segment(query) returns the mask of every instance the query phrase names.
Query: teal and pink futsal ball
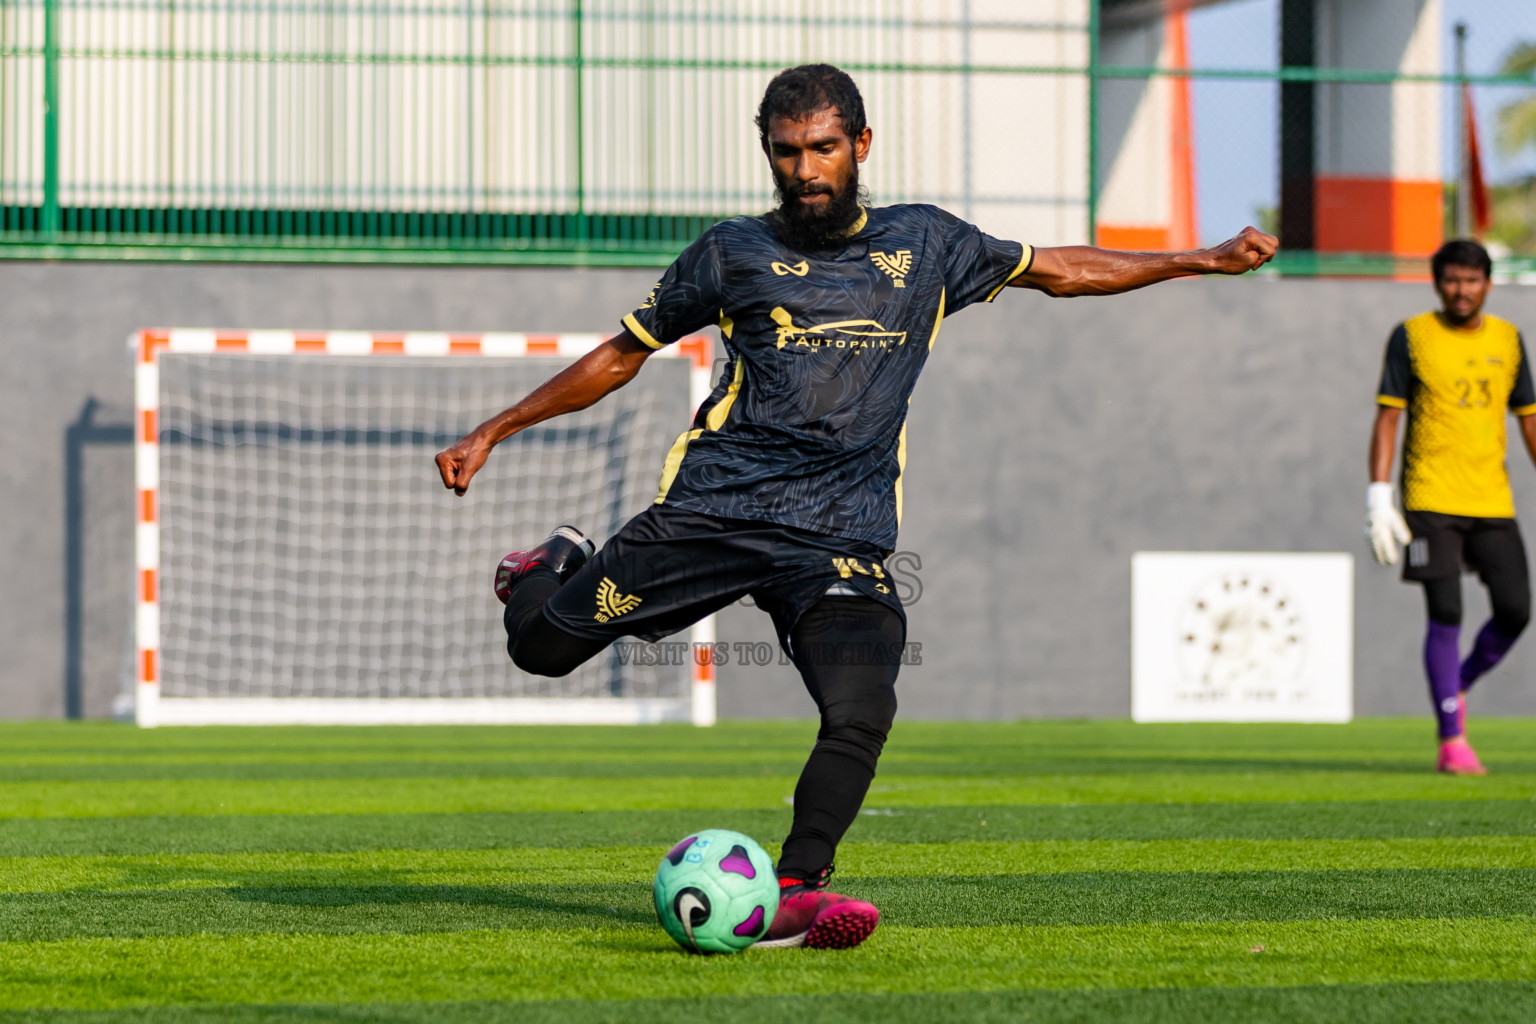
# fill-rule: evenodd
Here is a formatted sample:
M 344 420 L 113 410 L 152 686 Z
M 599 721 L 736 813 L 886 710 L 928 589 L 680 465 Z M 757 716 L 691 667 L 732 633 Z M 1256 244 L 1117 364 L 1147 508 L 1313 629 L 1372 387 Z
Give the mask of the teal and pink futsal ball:
M 751 837 L 723 828 L 698 831 L 679 842 L 663 857 L 656 874 L 653 890 L 657 917 L 664 930 L 687 951 L 702 953 L 732 953 L 746 948 L 766 935 L 778 905 L 779 886 L 771 858 Z

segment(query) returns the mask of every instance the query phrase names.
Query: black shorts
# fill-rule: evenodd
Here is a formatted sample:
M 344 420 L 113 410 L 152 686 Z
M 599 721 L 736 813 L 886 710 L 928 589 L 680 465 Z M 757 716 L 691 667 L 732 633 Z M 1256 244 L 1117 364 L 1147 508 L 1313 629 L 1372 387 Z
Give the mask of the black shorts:
M 604 641 L 632 635 L 653 642 L 686 628 L 706 616 L 748 595 L 773 618 L 781 643 L 785 643 L 796 622 L 836 584 L 889 606 L 906 620 L 893 583 L 882 563 L 882 553 L 873 543 L 823 535 L 767 522 L 723 519 L 655 504 L 625 525 L 545 604 L 545 614 L 555 625 L 575 635 Z
M 1523 566 L 1526 557 L 1522 537 L 1514 518 L 1479 518 L 1409 510 L 1404 516 L 1414 537 L 1407 547 L 1402 579 L 1418 582 L 1458 576 L 1464 568 L 1475 571 L 1486 581 L 1490 569 L 1517 559 Z

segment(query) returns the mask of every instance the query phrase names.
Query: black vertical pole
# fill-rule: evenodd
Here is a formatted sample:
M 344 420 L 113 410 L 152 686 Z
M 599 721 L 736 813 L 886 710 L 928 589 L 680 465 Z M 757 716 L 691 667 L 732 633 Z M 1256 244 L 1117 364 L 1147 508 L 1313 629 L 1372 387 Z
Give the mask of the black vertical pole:
M 64 536 L 65 562 L 64 678 L 63 683 L 64 713 L 67 719 L 83 718 L 82 671 L 83 647 L 83 577 L 84 515 L 83 448 L 97 404 L 95 398 L 88 398 L 77 419 L 68 425 L 65 432 L 64 471 L 65 481 Z
M 84 717 L 84 696 L 83 692 L 85 565 L 86 491 L 84 457 L 87 447 L 93 445 L 131 446 L 135 437 L 132 423 L 100 423 L 95 420 L 100 405 L 94 397 L 88 397 L 77 418 L 66 427 L 64 442 L 64 613 L 63 698 L 65 718 L 79 719 Z
M 1280 85 L 1280 238 L 1282 246 L 1292 250 L 1310 250 L 1315 248 L 1316 114 L 1316 85 L 1309 81 L 1282 81 Z M 1280 60 L 1282 67 L 1311 69 L 1316 66 L 1316 29 L 1315 0 L 1281 0 Z
M 1454 223 L 1454 233 L 1459 238 L 1469 238 L 1473 235 L 1471 205 L 1471 180 L 1469 162 L 1469 144 L 1470 126 L 1466 121 L 1467 108 L 1464 97 L 1466 72 L 1465 54 L 1467 27 L 1466 22 L 1458 22 L 1455 26 L 1455 73 L 1458 81 L 1455 105 L 1457 134 L 1457 152 L 1456 203 Z

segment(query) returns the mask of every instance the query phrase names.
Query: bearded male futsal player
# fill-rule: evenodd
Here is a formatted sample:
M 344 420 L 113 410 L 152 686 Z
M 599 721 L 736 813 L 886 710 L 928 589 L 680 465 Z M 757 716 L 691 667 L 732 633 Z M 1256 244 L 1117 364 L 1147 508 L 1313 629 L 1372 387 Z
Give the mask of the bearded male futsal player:
M 1536 390 L 1521 336 L 1512 324 L 1482 311 L 1492 286 L 1490 254 L 1477 242 L 1457 239 L 1442 246 L 1430 264 L 1442 310 L 1420 314 L 1395 327 L 1387 344 L 1370 447 L 1366 533 L 1381 564 L 1397 564 L 1400 542 L 1409 544 L 1402 579 L 1423 584 L 1428 619 L 1423 658 L 1441 741 L 1437 770 L 1455 775 L 1486 773 L 1466 737 L 1466 692 L 1503 658 L 1528 623 L 1531 599 L 1526 556 L 1517 521 L 1506 466 L 1506 414 L 1517 415 L 1525 446 L 1536 461 Z M 1464 660 L 1459 654 L 1462 566 L 1476 570 L 1488 592 L 1492 613 Z M 1402 471 L 1403 516 L 1396 510 L 1390 477 L 1399 423 L 1405 408 L 1408 412 Z
M 635 376 L 649 353 L 709 325 L 719 325 L 728 359 L 720 381 L 666 459 L 656 503 L 629 522 L 598 552 L 575 528 L 561 527 L 539 546 L 507 556 L 496 569 L 512 660 L 525 671 L 554 677 L 568 673 L 624 635 L 654 640 L 678 631 L 748 594 L 767 612 L 820 711 L 821 729 L 794 793 L 793 822 L 779 861 L 781 903 L 763 945 L 841 948 L 862 943 L 879 921 L 875 906 L 827 891 L 836 846 L 860 810 L 896 710 L 895 681 L 906 629 L 904 613 L 881 563 L 895 546 L 901 509 L 907 403 L 945 317 L 1014 285 L 1060 296 L 1115 294 L 1181 276 L 1252 271 L 1273 256 L 1277 240 L 1252 228 L 1215 249 L 1179 254 L 1128 254 L 1082 246 L 1040 249 L 994 238 L 932 205 L 868 208 L 857 181 L 872 140 L 859 91 L 847 74 L 826 64 L 787 69 L 770 82 L 755 119 L 781 204 L 767 215 L 722 221 L 688 247 L 611 339 L 436 457 L 444 485 L 462 495 L 495 443 L 550 417 L 588 407 Z

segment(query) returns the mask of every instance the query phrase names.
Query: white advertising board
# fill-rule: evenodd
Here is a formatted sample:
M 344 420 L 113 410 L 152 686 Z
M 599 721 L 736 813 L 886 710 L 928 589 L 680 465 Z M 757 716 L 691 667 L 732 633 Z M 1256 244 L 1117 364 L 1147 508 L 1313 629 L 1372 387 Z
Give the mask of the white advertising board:
M 1348 722 L 1352 717 L 1353 557 L 1338 553 L 1137 552 L 1132 559 L 1132 716 L 1137 722 L 1210 721 L 1241 722 Z

